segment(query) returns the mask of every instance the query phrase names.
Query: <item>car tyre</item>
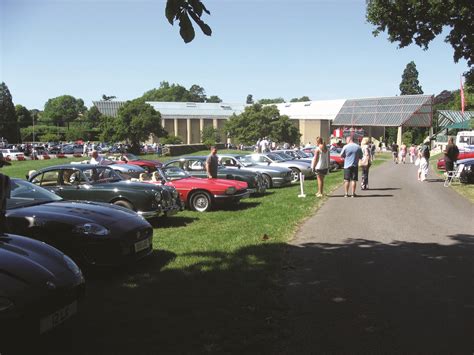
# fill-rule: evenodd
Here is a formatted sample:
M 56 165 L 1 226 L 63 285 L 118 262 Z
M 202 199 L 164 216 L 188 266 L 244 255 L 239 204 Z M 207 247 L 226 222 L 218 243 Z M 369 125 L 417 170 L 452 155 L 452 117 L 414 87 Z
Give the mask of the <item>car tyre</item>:
M 132 210 L 134 210 L 133 205 L 129 202 L 125 200 L 116 200 L 118 201 L 114 201 L 113 204 L 119 206 Z
M 300 170 L 296 168 L 291 168 L 292 172 L 291 173 L 291 182 L 294 183 L 298 182 L 300 179 Z
M 263 174 L 264 184 L 265 184 L 265 188 L 268 189 L 272 187 L 272 180 L 270 176 L 265 174 Z
M 212 206 L 212 201 L 211 197 L 207 192 L 203 191 L 200 191 L 193 193 L 190 198 L 190 205 L 191 209 L 192 209 L 199 212 L 206 212 L 210 210 Z

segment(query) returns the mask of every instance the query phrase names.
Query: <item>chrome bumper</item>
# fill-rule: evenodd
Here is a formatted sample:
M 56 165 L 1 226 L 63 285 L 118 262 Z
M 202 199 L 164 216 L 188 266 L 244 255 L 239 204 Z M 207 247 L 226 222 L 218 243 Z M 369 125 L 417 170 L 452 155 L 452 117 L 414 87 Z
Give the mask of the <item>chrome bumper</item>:
M 240 199 L 247 198 L 251 195 L 250 194 L 256 191 L 255 189 L 247 189 L 247 191 L 239 194 L 229 195 L 213 195 L 214 198 L 218 200 L 224 200 L 229 199 L 227 200 Z

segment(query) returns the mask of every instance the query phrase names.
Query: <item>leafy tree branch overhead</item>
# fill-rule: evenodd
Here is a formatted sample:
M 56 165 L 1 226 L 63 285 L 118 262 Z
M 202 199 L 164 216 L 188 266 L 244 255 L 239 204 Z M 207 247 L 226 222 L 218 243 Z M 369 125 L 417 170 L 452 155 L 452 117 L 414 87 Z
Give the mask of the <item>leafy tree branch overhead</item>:
M 426 0 L 422 1 L 408 0 L 367 0 L 367 21 L 377 27 L 372 33 L 376 36 L 382 32 L 387 32 L 389 41 L 399 43 L 399 47 L 402 48 L 414 43 L 424 49 L 428 49 L 428 44 L 446 28 L 449 32 L 444 40 L 454 48 L 454 61 L 458 62 L 462 58 L 466 60 L 470 70 L 465 73 L 466 82 L 474 86 L 474 0 Z
M 166 17 L 172 26 L 176 20 L 179 24 L 180 30 L 180 34 L 185 43 L 191 42 L 195 36 L 195 31 L 191 19 L 198 25 L 203 33 L 208 36 L 211 36 L 212 30 L 201 18 L 204 13 L 211 14 L 200 0 L 167 0 L 165 12 Z

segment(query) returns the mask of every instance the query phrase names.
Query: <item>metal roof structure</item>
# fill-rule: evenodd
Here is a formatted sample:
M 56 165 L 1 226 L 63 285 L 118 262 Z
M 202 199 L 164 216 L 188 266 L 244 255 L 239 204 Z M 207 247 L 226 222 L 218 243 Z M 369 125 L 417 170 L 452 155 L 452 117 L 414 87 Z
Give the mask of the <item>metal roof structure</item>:
M 374 98 L 356 99 L 347 100 L 333 121 L 333 125 L 338 126 L 383 126 L 387 127 L 391 126 L 396 127 L 402 126 L 409 127 L 430 127 L 432 123 L 433 111 L 432 107 L 433 103 L 433 95 L 402 95 L 404 96 Z
M 439 128 L 445 129 L 446 128 L 450 129 L 459 128 L 469 128 L 469 121 L 474 118 L 474 111 L 465 111 L 463 114 L 461 111 L 445 110 L 438 110 L 438 124 Z
M 276 105 L 281 115 L 287 115 L 291 119 L 318 120 L 334 120 L 334 119 L 346 101 L 345 99 L 341 99 L 337 100 L 317 100 L 304 102 L 286 103 L 281 103 Z
M 178 102 L 146 102 L 149 104 L 157 111 L 159 111 L 163 119 L 172 119 L 202 118 L 206 119 L 217 118 L 225 119 L 228 118 L 234 114 L 238 115 L 244 111 L 247 105 L 243 104 L 213 103 Z M 102 114 L 114 117 L 116 117 L 119 109 L 126 101 L 93 101 L 94 104 Z

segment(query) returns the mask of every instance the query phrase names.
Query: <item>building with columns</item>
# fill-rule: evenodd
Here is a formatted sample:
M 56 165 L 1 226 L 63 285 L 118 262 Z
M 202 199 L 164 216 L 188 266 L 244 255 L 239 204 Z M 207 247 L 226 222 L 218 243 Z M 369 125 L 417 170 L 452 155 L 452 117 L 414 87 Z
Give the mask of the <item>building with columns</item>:
M 321 100 L 316 100 L 305 102 L 275 104 L 282 115 L 287 115 L 300 131 L 302 143 L 314 143 L 317 136 L 323 137 L 328 142 L 333 128 L 363 128 L 366 135 L 377 138 L 383 135 L 385 127 L 399 127 L 398 141 L 401 141 L 403 127 L 431 127 L 433 114 L 433 95 L 408 95 L 404 96 L 355 99 Z M 220 131 L 222 143 L 226 141 L 226 134 L 223 129 L 225 123 L 231 116 L 240 114 L 245 110 L 246 104 L 208 103 L 180 102 L 146 102 L 160 112 L 164 129 L 171 135 L 179 136 L 185 144 L 201 143 L 201 132 L 206 126 L 211 126 Z M 94 104 L 102 114 L 115 117 L 119 108 L 126 102 L 122 101 L 93 101 Z

